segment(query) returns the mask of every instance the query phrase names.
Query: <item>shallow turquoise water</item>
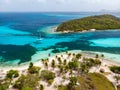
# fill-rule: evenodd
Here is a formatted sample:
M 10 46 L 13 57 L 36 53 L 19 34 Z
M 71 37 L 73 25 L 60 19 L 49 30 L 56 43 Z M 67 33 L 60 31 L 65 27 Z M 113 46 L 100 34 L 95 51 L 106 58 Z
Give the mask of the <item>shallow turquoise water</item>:
M 102 39 L 98 39 L 90 40 L 90 42 L 92 42 L 91 46 L 96 46 L 109 47 L 120 47 L 120 38 L 106 38 Z
M 108 30 L 92 32 L 80 33 L 67 33 L 63 34 L 55 33 L 50 33 L 53 28 L 63 22 L 69 20 L 77 18 L 81 18 L 86 16 L 102 14 L 100 13 L 0 13 L 0 55 L 2 58 L 0 61 L 3 64 L 11 64 L 11 65 L 19 63 L 19 64 L 24 63 L 30 61 L 30 60 L 35 61 L 40 58 L 47 57 L 49 53 L 53 54 L 66 51 L 73 50 L 94 51 L 92 52 L 108 53 L 106 54 L 107 58 L 109 55 L 107 54 L 113 55 L 113 59 L 111 60 L 115 61 L 120 62 L 120 59 L 117 58 L 117 61 L 114 57 L 119 57 L 120 53 L 120 30 Z M 41 35 L 42 39 L 43 40 L 38 41 L 39 36 L 38 35 L 38 30 Z M 117 16 L 120 16 L 120 13 L 111 13 Z M 27 61 L 26 58 L 30 58 Z
M 0 26 L 0 32 L 1 30 L 0 35 L 11 34 L 31 34 L 28 32 L 24 32 L 19 30 L 15 30 L 10 28 L 7 26 Z

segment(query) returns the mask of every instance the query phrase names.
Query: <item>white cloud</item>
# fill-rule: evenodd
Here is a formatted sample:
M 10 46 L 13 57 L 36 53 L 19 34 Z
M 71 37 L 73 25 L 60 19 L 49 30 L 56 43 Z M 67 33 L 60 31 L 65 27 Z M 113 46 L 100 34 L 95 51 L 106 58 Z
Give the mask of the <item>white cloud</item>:
M 46 0 L 36 0 L 40 3 L 46 3 Z
M 0 0 L 0 11 L 31 11 L 29 10 L 34 11 L 98 11 L 102 9 L 111 10 L 115 10 L 120 9 L 120 0 Z
M 10 0 L 3 0 L 7 3 L 10 3 L 12 1 Z

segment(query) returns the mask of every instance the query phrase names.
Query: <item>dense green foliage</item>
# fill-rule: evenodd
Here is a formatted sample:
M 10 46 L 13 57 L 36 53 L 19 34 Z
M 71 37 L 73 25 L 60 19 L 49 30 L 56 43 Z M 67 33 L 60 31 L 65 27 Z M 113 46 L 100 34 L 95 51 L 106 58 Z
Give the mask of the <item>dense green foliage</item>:
M 55 77 L 55 73 L 52 72 L 47 70 L 42 70 L 44 71 L 41 71 L 40 77 L 45 80 L 50 81 L 48 80 L 53 80 Z
M 75 77 L 70 77 L 70 81 L 68 85 L 67 84 L 67 89 L 70 90 L 74 90 L 75 88 L 75 86 L 77 82 L 77 78 Z
M 115 73 L 120 74 L 120 66 L 112 66 L 111 65 L 110 70 Z
M 34 66 L 32 62 L 29 64 L 28 72 L 32 74 L 36 74 L 34 73 L 38 74 L 40 70 L 40 67 Z
M 0 80 L 0 90 L 7 90 L 10 84 L 10 80 L 8 79 L 4 79 L 6 80 Z
M 93 66 L 101 65 L 101 61 L 97 59 L 93 60 L 95 59 L 89 58 L 85 58 L 84 61 L 83 65 L 84 64 L 86 64 L 88 67 L 89 68 Z
M 29 75 L 24 76 L 26 75 L 21 75 L 18 79 L 14 84 L 13 87 L 19 89 L 19 90 L 24 89 L 22 90 L 27 90 L 26 88 L 30 88 L 28 90 L 31 90 L 30 89 L 31 87 L 32 90 L 36 90 L 36 87 L 39 87 L 39 82 L 38 84 L 39 78 L 40 77 L 36 74 L 27 74 Z
M 23 87 L 22 90 L 32 90 L 32 88 L 28 87 Z
M 74 60 L 75 61 L 72 61 L 68 63 L 69 69 L 77 69 L 78 67 L 78 61 Z
M 19 74 L 17 70 L 11 70 L 7 72 L 6 78 L 11 78 L 9 79 L 15 78 L 19 76 Z
M 44 87 L 41 83 L 40 86 L 40 90 L 44 90 Z
M 39 73 L 40 69 L 40 67 L 34 66 L 30 68 L 29 67 L 28 72 L 32 74 Z
M 105 14 L 106 15 L 92 16 L 91 16 L 79 19 L 72 20 L 65 22 L 64 22 L 60 25 L 58 26 L 57 31 L 75 31 L 73 32 L 87 30 L 94 29 L 98 30 L 113 29 L 120 29 L 120 19 L 116 17 L 111 15 Z
M 94 66 L 100 66 L 101 65 L 101 61 L 97 59 L 93 60 L 95 59 L 89 58 L 84 58 L 83 64 L 82 62 L 81 65 L 81 71 L 84 73 L 88 73 L 89 69 L 90 68 Z

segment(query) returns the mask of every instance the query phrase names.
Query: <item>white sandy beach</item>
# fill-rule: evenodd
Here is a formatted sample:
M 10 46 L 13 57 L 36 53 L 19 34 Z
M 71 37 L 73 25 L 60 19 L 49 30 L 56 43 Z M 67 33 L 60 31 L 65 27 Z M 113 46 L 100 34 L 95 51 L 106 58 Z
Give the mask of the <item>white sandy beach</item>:
M 108 67 L 111 66 L 115 65 L 120 66 L 120 64 L 115 62 L 110 61 L 102 59 L 101 58 L 102 64 L 99 68 L 94 67 L 90 69 L 90 72 L 98 72 L 101 70 L 99 69 L 104 69 L 105 72 L 110 74 L 105 75 L 110 81 L 114 83 L 115 81 L 114 76 L 116 75 L 110 71 Z M 27 73 L 27 70 L 29 66 L 29 62 L 28 64 L 19 65 L 19 66 L 4 67 L 0 67 L 0 73 L 1 71 L 0 76 L 2 78 L 4 78 L 7 72 L 8 71 L 12 69 L 14 70 L 18 70 L 20 74 L 24 74 Z M 62 82 L 65 86 L 66 85 L 69 83 L 69 79 L 68 82 L 66 79 L 65 81 L 61 78 L 63 77 L 56 77 L 54 80 L 53 84 L 50 86 L 48 86 L 46 82 L 42 81 L 39 82 L 45 86 L 45 90 L 56 90 L 56 88 L 54 88 L 55 84 L 60 85 Z M 51 69 L 51 64 L 52 60 L 55 60 L 56 64 L 58 64 L 58 61 L 56 59 L 56 55 L 52 55 L 54 56 L 51 56 L 47 59 L 49 60 L 48 63 L 48 70 L 52 70 L 54 72 L 60 71 L 57 69 L 57 68 L 53 70 L 52 67 Z M 68 55 L 64 52 L 65 53 L 61 53 L 57 54 L 57 57 L 61 57 L 63 62 L 64 58 L 65 59 L 68 61 L 66 62 L 71 61 L 72 57 L 68 58 Z M 42 70 L 46 69 L 44 66 L 42 61 L 40 60 L 37 61 L 33 63 L 35 64 L 33 65 L 41 67 L 41 71 Z M 85 53 L 82 53 L 82 57 L 83 57 L 92 58 L 90 57 L 94 58 L 94 54 L 93 56 Z M 75 52 L 78 53 L 82 51 L 68 51 L 71 53 Z M 66 74 L 66 77 L 70 77 L 69 74 Z M 40 54 L 36 55 L 36 58 L 40 57 L 39 56 L 39 55 Z

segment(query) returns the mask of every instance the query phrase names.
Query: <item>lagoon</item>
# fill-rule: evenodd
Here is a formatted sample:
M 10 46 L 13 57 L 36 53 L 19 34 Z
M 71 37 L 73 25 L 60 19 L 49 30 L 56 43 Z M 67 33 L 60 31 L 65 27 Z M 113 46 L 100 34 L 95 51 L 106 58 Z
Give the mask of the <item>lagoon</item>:
M 120 62 L 119 55 L 120 57 L 120 30 L 108 30 L 92 32 L 78 33 L 50 33 L 51 29 L 52 29 L 61 23 L 68 20 L 85 17 L 88 16 L 102 14 L 100 13 L 87 13 L 89 12 L 84 13 L 80 12 L 81 13 L 72 13 L 74 12 L 68 13 L 64 13 L 60 12 L 62 13 L 0 13 L 0 33 L 1 35 L 6 34 L 13 34 L 10 36 L 0 36 L 0 56 L 3 58 L 0 60 L 1 64 L 10 65 L 20 64 L 28 62 L 32 60 L 33 62 L 40 58 L 42 58 L 47 57 L 49 53 L 54 54 L 71 50 L 76 50 L 89 51 L 94 52 L 107 53 L 106 56 L 107 58 L 110 54 L 111 55 L 113 56 L 113 60 L 111 56 L 110 59 L 111 60 L 116 62 Z M 17 36 L 14 34 L 35 34 L 35 36 Z M 38 38 L 37 31 L 40 31 L 41 36 L 43 39 L 39 41 L 36 39 Z M 113 15 L 120 16 L 120 13 L 112 13 Z M 29 60 L 25 60 L 26 56 L 28 56 Z M 28 45 L 29 49 L 25 46 Z M 27 49 L 27 52 L 23 51 Z M 12 48 L 15 46 L 17 48 Z M 8 52 L 12 51 L 12 53 Z M 19 54 L 17 55 L 14 54 Z

